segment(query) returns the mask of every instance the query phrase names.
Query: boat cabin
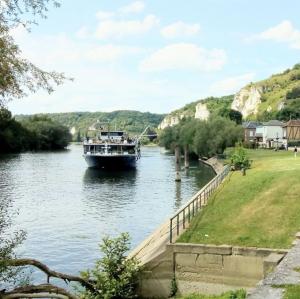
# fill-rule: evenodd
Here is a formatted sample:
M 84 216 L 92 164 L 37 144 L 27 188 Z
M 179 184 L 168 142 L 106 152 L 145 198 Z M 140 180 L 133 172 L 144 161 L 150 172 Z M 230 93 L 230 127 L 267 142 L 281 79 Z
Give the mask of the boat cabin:
M 84 142 L 84 154 L 113 155 L 134 155 L 136 152 L 136 142 L 130 138 L 128 136 L 125 132 L 121 131 L 101 131 L 96 140 L 89 139 Z

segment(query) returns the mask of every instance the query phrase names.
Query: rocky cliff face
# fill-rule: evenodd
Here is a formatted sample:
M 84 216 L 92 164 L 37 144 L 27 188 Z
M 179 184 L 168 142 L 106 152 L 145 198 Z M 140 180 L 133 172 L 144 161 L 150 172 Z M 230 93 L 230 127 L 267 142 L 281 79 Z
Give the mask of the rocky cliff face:
M 237 111 L 241 112 L 244 118 L 252 114 L 256 115 L 258 111 L 259 105 L 261 104 L 261 100 L 262 88 L 254 86 L 250 86 L 252 87 L 246 87 L 240 90 L 235 96 L 231 106 L 231 109 L 237 110 Z
M 182 111 L 168 115 L 165 117 L 158 127 L 158 129 L 162 130 L 166 128 L 166 127 L 170 127 L 178 124 L 181 119 L 185 117 L 193 117 L 193 116 L 198 119 L 205 120 L 209 118 L 210 113 L 205 103 L 197 103 L 195 107 L 195 113 L 190 111 L 191 110 L 186 111 Z
M 179 123 L 180 119 L 180 116 L 176 115 L 170 115 L 166 116 L 160 124 L 159 123 L 158 129 L 162 130 L 168 127 L 173 126 Z M 181 119 L 183 117 L 182 115 Z
M 202 120 L 207 120 L 209 117 L 210 113 L 208 109 L 206 104 L 200 103 L 199 102 L 196 106 L 195 118 Z

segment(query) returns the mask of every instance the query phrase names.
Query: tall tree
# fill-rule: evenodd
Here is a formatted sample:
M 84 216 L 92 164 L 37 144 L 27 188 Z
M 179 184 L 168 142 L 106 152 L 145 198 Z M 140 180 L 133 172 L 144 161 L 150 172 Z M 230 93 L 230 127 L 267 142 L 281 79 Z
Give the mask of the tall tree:
M 53 91 L 53 86 L 61 84 L 66 78 L 64 74 L 53 71 L 44 71 L 23 57 L 21 50 L 11 35 L 11 29 L 21 25 L 29 31 L 32 24 L 36 24 L 38 17 L 45 17 L 50 3 L 58 7 L 58 2 L 51 0 L 1 0 L 0 3 L 0 106 L 4 106 L 7 102 L 17 98 L 21 98 L 27 95 L 31 92 L 35 92 L 40 89 L 44 89 L 50 93 Z

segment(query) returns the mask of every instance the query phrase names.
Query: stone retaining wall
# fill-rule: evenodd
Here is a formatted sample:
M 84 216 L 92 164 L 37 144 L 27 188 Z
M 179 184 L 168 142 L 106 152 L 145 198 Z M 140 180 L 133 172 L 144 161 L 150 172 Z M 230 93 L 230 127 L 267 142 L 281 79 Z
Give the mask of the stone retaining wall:
M 141 278 L 140 291 L 140 296 L 148 298 L 154 297 L 167 298 L 170 294 L 172 280 L 175 276 L 179 294 L 186 294 L 196 292 L 207 294 L 217 294 L 231 289 L 244 288 L 252 288 L 276 266 L 282 259 L 287 251 L 283 250 L 276 250 L 260 248 L 249 248 L 224 245 L 218 246 L 213 245 L 193 244 L 178 243 L 167 245 L 166 251 L 149 262 L 144 265 L 144 270 Z

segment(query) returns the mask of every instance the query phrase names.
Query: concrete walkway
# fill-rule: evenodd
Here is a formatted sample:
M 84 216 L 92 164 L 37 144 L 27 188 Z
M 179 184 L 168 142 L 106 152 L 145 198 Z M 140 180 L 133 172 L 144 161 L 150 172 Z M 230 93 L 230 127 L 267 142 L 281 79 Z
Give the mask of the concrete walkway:
M 286 284 L 295 285 L 300 284 L 300 272 L 294 270 L 297 268 L 300 268 L 300 234 L 298 233 L 295 240 L 293 248 L 289 251 L 280 264 L 276 267 L 275 271 L 271 273 L 263 280 L 259 283 L 257 287 L 247 298 L 250 299 L 283 299 L 284 289 L 279 287 Z

